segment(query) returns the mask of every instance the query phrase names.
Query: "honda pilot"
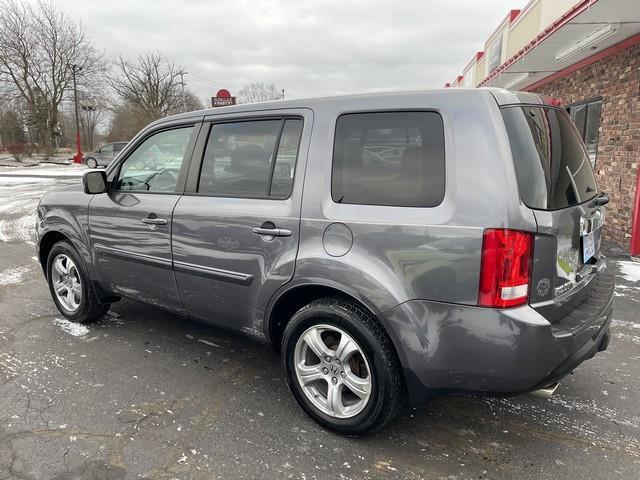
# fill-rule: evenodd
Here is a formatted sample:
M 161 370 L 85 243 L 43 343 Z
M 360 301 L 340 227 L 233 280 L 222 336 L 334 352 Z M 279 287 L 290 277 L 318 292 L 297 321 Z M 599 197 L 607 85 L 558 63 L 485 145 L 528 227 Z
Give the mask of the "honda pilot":
M 292 395 L 311 418 L 334 431 L 356 435 L 384 426 L 407 401 L 417 405 L 440 393 L 461 392 L 550 394 L 563 376 L 608 346 L 614 283 L 600 249 L 607 194 L 598 190 L 587 151 L 568 114 L 553 101 L 535 94 L 494 89 L 450 90 L 362 95 L 232 106 L 176 115 L 154 122 L 137 135 L 106 170 L 86 171 L 82 183 L 49 191 L 41 198 L 37 218 L 38 254 L 56 307 L 70 321 L 89 322 L 101 318 L 121 296 L 144 301 L 272 344 L 281 354 L 284 375 Z

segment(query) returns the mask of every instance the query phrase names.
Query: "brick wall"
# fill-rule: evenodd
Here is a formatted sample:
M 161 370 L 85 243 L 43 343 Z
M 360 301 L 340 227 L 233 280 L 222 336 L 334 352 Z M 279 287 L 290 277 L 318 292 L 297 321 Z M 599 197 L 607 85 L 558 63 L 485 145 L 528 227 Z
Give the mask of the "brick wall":
M 557 79 L 534 90 L 535 92 L 561 99 L 565 105 L 599 96 L 603 98 L 602 105 L 601 122 L 595 169 L 599 188 L 610 193 L 610 202 L 607 209 L 607 221 L 604 232 L 605 238 L 627 251 L 630 247 L 631 225 L 637 174 L 640 161 L 640 43 L 629 48 L 578 70 L 565 77 Z

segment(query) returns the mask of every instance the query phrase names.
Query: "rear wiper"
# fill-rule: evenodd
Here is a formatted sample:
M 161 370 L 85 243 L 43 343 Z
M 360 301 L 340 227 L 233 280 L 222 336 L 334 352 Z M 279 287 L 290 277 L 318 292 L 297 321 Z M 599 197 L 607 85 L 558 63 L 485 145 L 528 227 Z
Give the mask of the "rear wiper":
M 592 205 L 595 206 L 602 206 L 608 204 L 609 200 L 609 196 L 608 192 L 602 192 L 593 200 Z

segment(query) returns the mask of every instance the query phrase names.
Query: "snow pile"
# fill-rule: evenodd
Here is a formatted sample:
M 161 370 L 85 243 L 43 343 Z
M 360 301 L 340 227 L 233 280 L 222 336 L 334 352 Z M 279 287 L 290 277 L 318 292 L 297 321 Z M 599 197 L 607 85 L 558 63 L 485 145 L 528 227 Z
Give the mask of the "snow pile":
M 10 268 L 0 272 L 0 286 L 4 286 L 18 284 L 22 281 L 23 277 L 31 270 L 27 267 L 23 266 L 23 267 Z
M 640 282 L 640 263 L 632 261 L 617 261 L 618 265 L 620 269 L 622 275 L 625 280 L 632 282 Z
M 65 319 L 61 318 L 55 318 L 53 323 L 66 333 L 71 335 L 75 337 L 81 337 L 86 335 L 89 333 L 89 329 L 86 326 L 79 323 L 75 323 Z

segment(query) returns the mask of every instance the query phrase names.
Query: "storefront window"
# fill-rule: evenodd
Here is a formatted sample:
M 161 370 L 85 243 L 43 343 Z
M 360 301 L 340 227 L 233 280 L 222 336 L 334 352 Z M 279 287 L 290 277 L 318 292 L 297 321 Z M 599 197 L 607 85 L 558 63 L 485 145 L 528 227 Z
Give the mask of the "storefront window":
M 573 104 L 568 106 L 567 109 L 573 120 L 578 130 L 586 145 L 591 163 L 595 167 L 598 142 L 602 103 L 602 98 L 597 98 Z

